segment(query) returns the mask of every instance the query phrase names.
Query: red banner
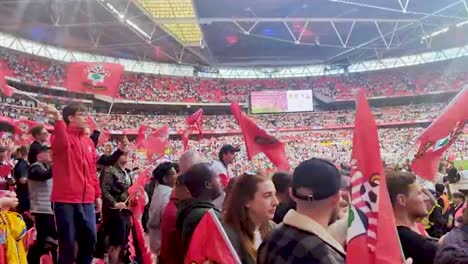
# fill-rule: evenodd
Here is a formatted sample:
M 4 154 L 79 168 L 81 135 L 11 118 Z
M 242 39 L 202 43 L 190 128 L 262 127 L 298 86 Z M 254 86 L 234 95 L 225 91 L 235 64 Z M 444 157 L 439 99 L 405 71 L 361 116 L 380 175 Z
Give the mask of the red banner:
M 377 127 L 375 120 L 366 98 L 364 90 L 359 90 L 356 100 L 356 115 L 352 155 L 353 165 L 351 181 L 351 195 L 352 205 L 349 212 L 347 239 L 347 249 L 346 264 L 388 264 L 403 263 L 399 245 L 392 208 L 389 197 L 381 159 Z
M 203 217 L 193 233 L 185 260 L 184 264 L 199 263 L 213 263 L 236 264 L 240 264 L 241 262 L 238 256 L 226 234 L 220 222 L 211 208 Z
M 153 159 L 156 154 L 156 157 L 163 155 L 166 148 L 168 144 L 169 132 L 168 126 L 164 126 L 159 129 L 153 128 L 149 126 L 142 125 L 139 130 L 138 136 L 136 140 L 136 146 L 146 149 L 147 157 L 149 160 Z
M 123 65 L 112 63 L 99 63 L 77 62 L 69 63 L 66 81 L 65 83 L 68 91 L 86 93 L 99 94 L 114 97 L 116 96 L 118 91 L 120 82 L 124 69 Z
M 465 123 L 468 119 L 468 108 L 466 104 L 468 101 L 468 88 L 464 88 L 452 101 L 445 109 L 443 113 L 426 129 L 418 140 L 419 148 L 411 165 L 412 170 L 419 176 L 432 181 L 436 175 L 440 159 L 443 153 L 453 144 L 464 129 Z
M 289 164 L 286 153 L 284 143 L 280 141 L 271 135 L 264 129 L 258 126 L 252 118 L 243 113 L 240 107 L 237 103 L 231 103 L 231 110 L 241 129 L 246 147 L 247 155 L 250 161 L 256 154 L 264 153 L 273 164 L 280 170 L 289 170 Z

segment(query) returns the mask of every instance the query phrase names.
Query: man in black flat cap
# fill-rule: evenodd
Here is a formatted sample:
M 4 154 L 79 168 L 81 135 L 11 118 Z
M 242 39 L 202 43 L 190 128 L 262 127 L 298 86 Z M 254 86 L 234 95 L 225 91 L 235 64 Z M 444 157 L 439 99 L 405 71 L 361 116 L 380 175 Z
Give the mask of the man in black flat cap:
M 281 226 L 273 231 L 271 235 L 264 240 L 258 251 L 257 264 L 295 264 L 304 263 L 327 264 L 344 264 L 345 252 L 341 244 L 331 237 L 327 230 L 328 225 L 335 219 L 340 198 L 341 176 L 337 168 L 331 163 L 325 160 L 314 158 L 303 162 L 293 172 L 292 186 L 290 195 L 297 205 L 295 210 L 290 210 L 286 215 Z

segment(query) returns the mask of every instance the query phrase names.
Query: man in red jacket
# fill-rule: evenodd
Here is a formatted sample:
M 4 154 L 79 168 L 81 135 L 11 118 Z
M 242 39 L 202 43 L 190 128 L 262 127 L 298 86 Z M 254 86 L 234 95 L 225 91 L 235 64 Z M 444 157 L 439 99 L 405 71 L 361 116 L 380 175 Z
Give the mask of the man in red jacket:
M 95 209 L 99 212 L 102 206 L 101 195 L 96 169 L 96 154 L 95 147 L 91 139 L 84 133 L 84 129 L 87 125 L 87 113 L 85 107 L 76 103 L 71 103 L 64 108 L 62 116 L 57 109 L 50 105 L 44 105 L 44 110 L 47 114 L 52 116 L 55 121 L 53 137 L 51 141 L 53 157 L 52 171 L 54 176 L 52 189 L 51 200 L 54 204 L 54 210 L 57 228 L 59 244 L 59 264 L 65 264 L 77 263 L 84 264 L 91 264 L 96 240 L 96 228 Z M 75 258 L 75 243 L 78 247 L 78 252 Z

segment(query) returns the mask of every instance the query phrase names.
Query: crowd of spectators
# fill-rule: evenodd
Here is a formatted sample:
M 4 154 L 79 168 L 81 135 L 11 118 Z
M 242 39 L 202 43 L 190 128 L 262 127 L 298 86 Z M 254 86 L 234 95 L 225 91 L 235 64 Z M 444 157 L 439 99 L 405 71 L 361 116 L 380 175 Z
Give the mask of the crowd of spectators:
M 461 89 L 468 80 L 468 72 L 465 67 L 456 67 L 462 59 L 452 61 L 440 62 L 390 70 L 348 74 L 346 75 L 280 79 L 218 79 L 191 77 L 174 77 L 151 74 L 134 73 L 126 72 L 121 79 L 118 98 L 142 101 L 169 102 L 196 102 L 209 103 L 246 102 L 250 91 L 261 90 L 312 89 L 317 93 L 333 99 L 352 99 L 352 90 L 356 88 L 363 88 L 367 90 L 368 96 L 400 96 L 420 94 L 436 91 L 455 91 Z M 63 86 L 66 75 L 67 64 L 61 62 L 48 60 L 3 49 L 0 53 L 0 63 L 7 65 L 3 68 L 7 76 L 13 77 L 23 82 L 41 87 L 52 86 Z
M 354 110 L 345 110 L 343 111 L 328 111 L 305 113 L 259 115 L 253 116 L 261 126 L 268 129 L 287 128 L 302 128 L 353 125 L 354 121 Z M 93 114 L 103 125 L 102 129 L 109 130 L 138 129 L 141 124 L 157 127 L 167 125 L 171 128 L 177 130 L 182 130 L 186 128 L 185 119 L 186 115 L 169 115 L 142 113 L 138 114 L 125 114 L 118 112 L 113 112 L 109 115 L 106 113 L 95 113 L 93 109 L 89 109 Z M 377 122 L 381 123 L 385 123 L 407 121 L 425 121 L 434 119 L 445 106 L 442 102 L 435 104 L 410 105 L 381 108 L 375 108 L 374 112 Z M 3 116 L 7 116 L 16 119 L 27 119 L 39 122 L 47 121 L 45 116 L 37 115 L 37 109 L 31 107 L 33 102 L 11 98 L 0 98 L 0 112 Z M 203 128 L 207 130 L 227 130 L 240 129 L 231 115 L 204 115 L 203 122 Z
M 332 160 L 338 164 L 349 162 L 350 153 L 352 144 L 352 130 L 319 130 L 295 132 L 277 132 L 275 128 L 296 128 L 332 125 L 352 125 L 354 121 L 354 111 L 337 111 L 272 115 L 259 115 L 255 116 L 259 124 L 266 128 L 273 129 L 275 135 L 286 143 L 287 155 L 290 161 L 294 165 L 308 157 L 315 156 Z M 168 115 L 120 114 L 112 113 L 108 116 L 104 113 L 93 113 L 104 130 L 136 129 L 142 124 L 158 127 L 166 124 L 172 129 L 180 130 L 185 128 L 185 116 Z M 216 158 L 219 149 L 224 143 L 228 143 L 241 146 L 242 151 L 235 166 L 240 171 L 251 169 L 269 164 L 265 156 L 260 155 L 252 161 L 247 161 L 242 137 L 238 135 L 218 135 L 212 136 L 208 135 L 200 140 L 195 135 L 189 142 L 189 147 L 199 151 L 208 157 Z M 383 159 L 390 163 L 396 163 L 403 153 L 410 147 L 410 143 L 415 141 L 422 131 L 422 127 L 400 128 L 379 128 Z M 435 118 L 446 104 L 440 103 L 381 108 L 374 109 L 374 113 L 378 122 L 409 121 L 417 121 Z M 18 119 L 27 119 L 46 123 L 48 118 L 39 114 L 36 108 L 29 107 L 29 101 L 10 98 L 3 98 L 0 104 L 0 115 Z M 239 129 L 237 124 L 230 115 L 205 115 L 203 128 L 207 130 L 216 130 Z M 177 160 L 183 149 L 180 139 L 172 139 L 168 153 L 168 158 Z M 468 137 L 461 137 L 454 146 L 452 151 L 461 158 L 468 152 L 467 145 Z M 145 153 L 141 151 L 135 151 L 130 158 L 134 165 L 138 167 L 145 166 Z M 3 140 L 9 140 L 6 136 Z M 4 142 L 10 144 L 13 142 Z
M 162 76 L 150 74 L 125 73 L 121 81 L 118 97 L 123 99 L 166 102 L 246 102 L 250 91 L 269 89 L 312 89 L 323 96 L 336 99 L 348 99 L 352 97 L 351 91 L 355 88 L 365 88 L 369 96 L 391 96 L 420 94 L 437 91 L 460 90 L 468 80 L 468 73 L 465 68 L 456 66 L 460 61 L 449 61 L 391 70 L 335 76 L 281 79 L 258 79 L 244 80 Z M 292 165 L 312 156 L 327 158 L 338 164 L 349 161 L 351 146 L 352 130 L 321 130 L 301 132 L 274 132 L 286 143 L 287 153 Z M 0 53 L 0 63 L 6 75 L 25 83 L 40 87 L 63 86 L 66 75 L 66 64 L 2 49 Z M 344 110 L 342 111 L 322 111 L 307 113 L 260 115 L 254 117 L 262 127 L 275 131 L 279 128 L 307 128 L 350 125 L 354 124 L 354 110 Z M 165 115 L 157 113 L 120 112 L 114 111 L 109 115 L 105 113 L 96 113 L 90 105 L 90 111 L 105 130 L 137 129 L 142 124 L 158 127 L 166 125 L 175 130 L 185 129 L 185 115 Z M 378 123 L 408 121 L 426 121 L 435 118 L 446 105 L 443 103 L 379 108 L 373 110 Z M 224 136 L 207 136 L 198 141 L 190 140 L 189 147 L 202 152 L 205 156 L 215 158 L 222 144 L 227 143 L 238 145 L 242 148 L 236 164 L 236 169 L 242 171 L 260 166 L 268 163 L 265 157 L 260 155 L 253 161 L 247 162 L 242 137 L 238 135 Z M 414 142 L 423 128 L 379 128 L 383 159 L 394 164 L 408 147 L 408 142 Z M 38 114 L 35 103 L 28 99 L 8 98 L 1 98 L 0 115 L 18 119 L 26 119 L 44 123 L 50 122 L 45 115 Z M 231 115 L 204 115 L 204 130 L 233 130 L 239 128 Z M 172 139 L 168 158 L 177 159 L 183 149 L 181 140 Z M 454 146 L 453 151 L 459 155 L 467 152 L 467 137 L 462 137 Z M 138 166 L 143 166 L 145 153 L 135 151 L 130 158 Z M 2 137 L 2 144 L 9 146 L 13 143 L 9 137 Z
M 333 161 L 336 165 L 345 164 L 349 164 L 351 155 L 352 145 L 352 130 L 321 130 L 319 131 L 279 133 L 275 135 L 286 144 L 286 150 L 289 161 L 292 166 L 296 166 L 303 160 L 312 157 L 318 157 L 327 159 Z M 195 138 L 189 141 L 189 148 L 201 152 L 206 157 L 211 158 L 211 160 L 217 159 L 218 153 L 222 145 L 227 143 L 239 146 L 241 150 L 236 156 L 234 167 L 237 172 L 272 167 L 272 165 L 263 154 L 257 155 L 252 161 L 248 161 L 244 143 L 242 136 L 238 135 L 220 136 L 205 137 L 201 139 Z M 404 161 L 404 155 L 414 155 L 416 148 L 410 149 L 424 129 L 420 127 L 398 128 L 379 128 L 379 135 L 382 159 L 390 166 L 395 165 Z M 458 159 L 462 159 L 465 154 L 468 150 L 468 136 L 461 136 L 455 145 L 446 156 L 453 156 Z M 183 152 L 182 142 L 179 140 L 170 140 L 170 150 L 166 156 L 169 159 L 177 160 Z M 132 162 L 137 166 L 144 166 L 145 160 L 144 153 L 134 153 L 132 156 Z M 112 143 L 116 146 L 116 142 Z

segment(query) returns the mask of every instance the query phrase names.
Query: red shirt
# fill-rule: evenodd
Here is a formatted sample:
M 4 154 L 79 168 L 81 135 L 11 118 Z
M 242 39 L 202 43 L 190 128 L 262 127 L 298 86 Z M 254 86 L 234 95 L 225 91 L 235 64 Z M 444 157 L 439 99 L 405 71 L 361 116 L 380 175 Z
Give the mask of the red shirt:
M 51 199 L 53 202 L 70 203 L 94 203 L 97 198 L 101 196 L 101 191 L 96 170 L 96 152 L 94 144 L 90 138 L 84 134 L 82 130 L 66 126 L 63 120 L 56 122 L 54 128 L 54 135 L 51 142 L 53 159 L 52 171 L 53 175 L 53 183 Z
M 181 236 L 176 229 L 177 209 L 175 204 L 175 200 L 172 194 L 171 199 L 165 208 L 162 215 L 161 224 L 161 240 L 160 259 L 162 263 L 183 263 L 183 255 L 179 253 L 182 252 L 182 243 Z

